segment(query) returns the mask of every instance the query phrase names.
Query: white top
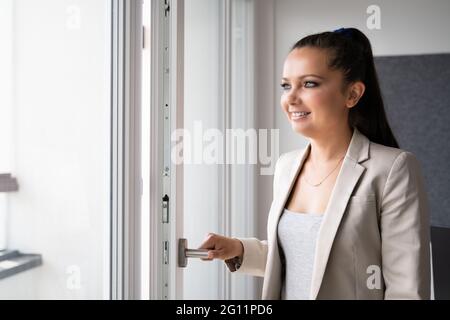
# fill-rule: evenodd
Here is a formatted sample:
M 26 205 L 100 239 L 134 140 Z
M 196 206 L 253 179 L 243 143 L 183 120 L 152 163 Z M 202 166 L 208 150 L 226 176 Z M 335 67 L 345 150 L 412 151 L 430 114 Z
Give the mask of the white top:
M 278 225 L 278 237 L 281 249 L 281 254 L 285 257 L 283 265 L 283 269 L 285 273 L 282 286 L 281 299 L 286 300 L 308 300 L 309 296 L 315 252 L 315 247 L 319 229 L 323 218 L 323 214 L 299 213 L 294 212 L 284 209 Z

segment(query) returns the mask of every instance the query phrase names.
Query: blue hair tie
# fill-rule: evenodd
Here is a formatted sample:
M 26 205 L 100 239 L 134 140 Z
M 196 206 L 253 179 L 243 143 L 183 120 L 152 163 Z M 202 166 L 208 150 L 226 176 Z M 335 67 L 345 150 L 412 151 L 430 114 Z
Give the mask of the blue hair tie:
M 333 31 L 335 33 L 341 34 L 346 37 L 350 39 L 352 38 L 352 31 L 350 29 L 346 28 L 340 28 Z

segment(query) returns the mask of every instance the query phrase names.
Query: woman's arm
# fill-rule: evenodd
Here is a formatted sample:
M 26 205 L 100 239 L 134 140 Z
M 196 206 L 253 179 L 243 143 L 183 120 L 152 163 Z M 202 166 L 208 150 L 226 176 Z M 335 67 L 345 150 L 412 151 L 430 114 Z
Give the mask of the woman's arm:
M 430 299 L 430 258 L 429 213 L 426 193 L 419 163 L 413 154 L 405 151 L 397 157 L 391 169 L 384 189 L 382 198 L 380 223 L 382 242 L 382 267 L 385 286 L 385 299 Z

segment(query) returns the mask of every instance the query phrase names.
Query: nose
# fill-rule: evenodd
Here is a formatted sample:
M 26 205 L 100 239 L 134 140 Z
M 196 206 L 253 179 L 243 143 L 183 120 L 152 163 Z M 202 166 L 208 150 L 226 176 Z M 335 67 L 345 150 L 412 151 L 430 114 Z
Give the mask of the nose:
M 287 92 L 286 93 L 286 100 L 289 105 L 295 105 L 299 104 L 301 100 L 300 97 L 299 92 L 296 90 L 291 90 Z

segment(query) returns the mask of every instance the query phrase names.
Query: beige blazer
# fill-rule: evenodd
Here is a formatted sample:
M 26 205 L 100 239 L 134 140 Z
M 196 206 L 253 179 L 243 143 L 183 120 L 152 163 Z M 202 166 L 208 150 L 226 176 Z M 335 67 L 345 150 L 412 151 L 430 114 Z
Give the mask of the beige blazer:
M 317 239 L 310 294 L 310 299 L 430 299 L 430 272 L 429 219 L 427 199 L 419 163 L 412 153 L 400 149 L 388 147 L 372 142 L 355 128 L 345 157 L 329 201 Z M 238 238 L 243 242 L 244 252 L 241 267 L 235 272 L 264 277 L 262 299 L 280 299 L 283 273 L 277 236 L 277 225 L 297 176 L 310 149 L 309 143 L 305 149 L 297 150 L 281 155 L 275 167 L 273 191 L 273 199 L 269 213 L 267 228 L 268 241 L 262 241 L 255 238 Z

